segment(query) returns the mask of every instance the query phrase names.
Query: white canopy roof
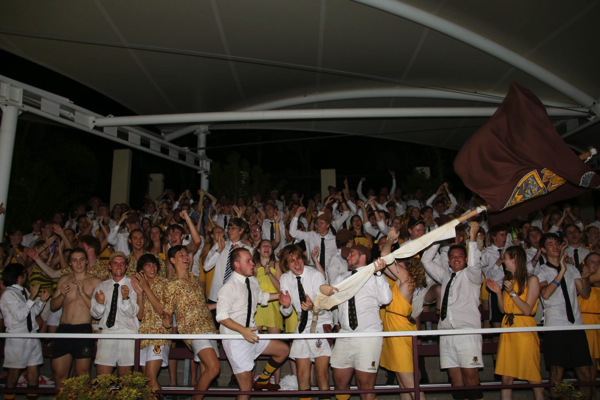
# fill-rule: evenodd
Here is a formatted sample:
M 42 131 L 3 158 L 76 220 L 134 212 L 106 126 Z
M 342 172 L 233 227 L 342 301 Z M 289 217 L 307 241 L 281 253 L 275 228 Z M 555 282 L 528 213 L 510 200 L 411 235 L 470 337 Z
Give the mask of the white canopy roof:
M 357 119 L 324 113 L 324 120 L 294 116 L 279 121 L 262 120 L 229 122 L 228 113 L 215 119 L 158 125 L 171 141 L 179 136 L 167 134 L 201 122 L 214 132 L 221 129 L 284 129 L 380 136 L 390 139 L 458 149 L 486 118 L 484 109 L 499 103 L 513 81 L 535 92 L 549 108 L 560 132 L 570 131 L 595 116 L 595 101 L 600 95 L 600 80 L 597 76 L 599 58 L 595 40 L 600 12 L 600 1 L 580 0 L 484 1 L 404 0 L 306 0 L 90 1 L 66 0 L 59 2 L 0 2 L 0 48 L 52 69 L 109 96 L 140 115 L 269 110 L 311 110 L 389 108 L 409 108 L 402 118 L 387 116 Z M 587 133 L 570 135 L 568 139 L 578 146 L 595 139 L 588 127 L 586 140 L 576 141 Z

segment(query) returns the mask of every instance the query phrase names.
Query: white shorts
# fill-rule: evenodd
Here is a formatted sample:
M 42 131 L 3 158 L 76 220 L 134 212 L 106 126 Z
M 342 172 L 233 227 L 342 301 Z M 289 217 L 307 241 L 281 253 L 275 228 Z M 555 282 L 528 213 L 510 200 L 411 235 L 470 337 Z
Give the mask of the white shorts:
M 222 344 L 231 366 L 233 374 L 238 374 L 244 372 L 253 370 L 255 365 L 255 360 L 262 354 L 269 344 L 271 340 L 266 340 L 260 339 L 258 343 L 251 343 L 245 340 L 222 340 Z
M 98 348 L 97 348 L 95 364 L 111 366 L 130 366 L 134 365 L 135 341 L 131 339 L 98 339 Z M 103 330 L 102 333 L 107 334 L 134 334 L 138 331 L 126 329 L 122 329 L 118 330 L 113 330 L 109 332 L 108 330 Z
M 198 355 L 201 350 L 208 348 L 212 348 L 215 352 L 218 358 L 219 353 L 216 340 L 210 340 L 196 339 L 191 342 L 192 351 L 194 355 L 194 361 L 199 362 L 201 361 Z
M 28 366 L 33 366 L 43 364 L 43 357 L 40 339 L 31 339 L 7 338 L 4 347 L 4 368 L 24 369 Z
M 333 349 L 330 361 L 331 367 L 340 369 L 351 368 L 364 372 L 373 373 L 377 373 L 381 355 L 383 341 L 383 337 L 362 338 L 338 338 Z
M 146 362 L 158 360 L 162 360 L 161 367 L 167 367 L 168 365 L 170 349 L 170 346 L 150 345 L 140 350 L 140 365 L 145 367 Z
M 440 336 L 440 365 L 441 369 L 456 368 L 456 367 L 465 368 L 484 368 L 482 353 L 482 335 L 452 335 L 450 336 Z
M 56 312 L 54 312 L 50 311 L 47 319 L 46 324 L 49 326 L 59 326 L 60 324 L 60 320 L 63 311 L 61 306 L 61 308 Z
M 331 348 L 327 340 L 327 339 L 321 338 L 316 339 L 297 339 L 293 340 L 289 356 L 291 359 L 304 358 L 310 358 L 313 362 L 315 358 L 324 356 L 329 357 L 331 356 Z M 323 330 L 322 326 L 317 326 L 317 333 L 323 333 Z

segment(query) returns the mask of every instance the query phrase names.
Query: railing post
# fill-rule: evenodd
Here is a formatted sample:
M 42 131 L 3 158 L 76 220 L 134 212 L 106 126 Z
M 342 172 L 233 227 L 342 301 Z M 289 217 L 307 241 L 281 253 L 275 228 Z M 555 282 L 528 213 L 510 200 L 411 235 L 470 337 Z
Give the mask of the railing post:
M 416 336 L 412 336 L 413 358 L 414 387 L 415 399 L 420 399 L 420 378 L 419 374 L 418 355 L 418 336 L 414 335 Z
M 140 368 L 140 339 L 134 339 L 135 341 L 134 366 L 134 370 L 135 372 L 139 372 Z

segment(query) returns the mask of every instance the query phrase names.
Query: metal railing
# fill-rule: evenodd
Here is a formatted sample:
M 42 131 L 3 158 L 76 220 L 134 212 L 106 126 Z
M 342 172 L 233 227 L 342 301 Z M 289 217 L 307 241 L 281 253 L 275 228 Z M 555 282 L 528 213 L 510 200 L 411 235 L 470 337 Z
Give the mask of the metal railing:
M 438 346 L 429 344 L 423 345 L 418 345 L 418 339 L 423 337 L 457 335 L 470 335 L 479 334 L 483 335 L 525 332 L 567 331 L 586 330 L 600 330 L 600 325 L 572 325 L 570 326 L 502 328 L 442 330 L 402 331 L 386 332 L 323 333 L 305 334 L 266 334 L 258 335 L 261 339 L 269 340 L 278 339 L 287 340 L 313 338 L 324 338 L 328 339 L 366 337 L 412 337 L 414 382 L 419 382 L 418 369 L 419 348 L 423 349 Z M 448 384 L 429 384 L 425 386 L 416 384 L 414 388 L 404 388 L 396 387 L 392 388 L 356 389 L 349 391 L 338 390 L 270 391 L 251 391 L 247 392 L 234 389 L 219 389 L 212 388 L 205 391 L 198 391 L 191 389 L 163 389 L 155 392 L 161 394 L 186 395 L 190 396 L 196 394 L 222 396 L 234 396 L 246 394 L 251 395 L 288 397 L 370 393 L 385 394 L 397 394 L 409 392 L 415 393 L 415 399 L 419 396 L 421 392 L 431 392 L 478 389 L 484 390 L 497 389 L 519 389 L 541 387 L 549 387 L 551 383 L 543 382 L 536 384 L 515 383 L 508 385 L 483 383 L 478 386 L 448 386 Z M 182 340 L 187 339 L 218 340 L 244 340 L 240 334 L 204 334 L 200 335 L 172 334 L 159 335 L 151 334 L 85 334 L 39 333 L 1 333 L 0 339 L 15 338 L 45 339 L 49 338 L 56 339 L 60 338 L 75 339 L 84 337 L 88 339 L 128 339 L 135 340 L 135 346 L 134 371 L 140 371 L 140 340 L 155 339 Z M 49 388 L 39 388 L 35 390 L 23 388 L 14 388 L 9 390 L 0 387 L 0 393 L 31 393 L 48 394 L 57 393 L 57 389 Z M 584 386 L 600 386 L 599 382 L 583 383 Z M 438 352 L 425 351 L 423 356 L 437 355 Z M 189 358 L 194 358 L 190 351 Z

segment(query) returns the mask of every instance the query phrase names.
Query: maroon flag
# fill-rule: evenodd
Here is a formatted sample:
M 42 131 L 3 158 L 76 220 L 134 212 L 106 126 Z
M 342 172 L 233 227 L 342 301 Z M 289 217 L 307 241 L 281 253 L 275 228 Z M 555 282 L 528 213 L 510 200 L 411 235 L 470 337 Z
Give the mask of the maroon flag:
M 590 188 L 600 188 L 600 177 L 571 150 L 556 131 L 541 101 L 531 92 L 513 82 L 507 95 L 494 115 L 465 142 L 454 162 L 454 168 L 467 187 L 480 196 L 489 204 L 488 211 L 498 213 L 492 216 L 495 224 L 542 208 L 547 205 L 557 201 L 577 196 Z

